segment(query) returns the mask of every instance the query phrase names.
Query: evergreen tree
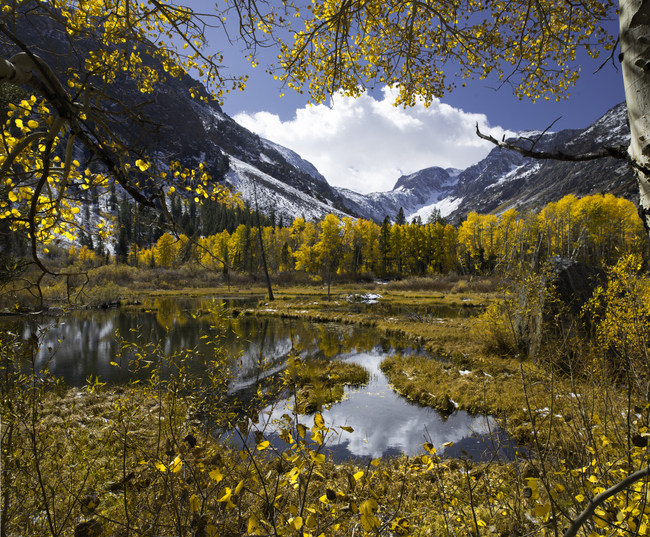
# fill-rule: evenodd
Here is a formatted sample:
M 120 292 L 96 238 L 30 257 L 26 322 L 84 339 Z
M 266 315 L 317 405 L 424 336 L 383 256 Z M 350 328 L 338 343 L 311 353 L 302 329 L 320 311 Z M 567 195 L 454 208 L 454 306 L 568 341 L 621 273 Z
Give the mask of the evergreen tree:
M 400 226 L 406 224 L 406 220 L 404 212 L 403 207 L 400 207 L 396 218 L 395 223 Z
M 291 256 L 289 244 L 285 241 L 282 247 L 280 260 L 282 266 L 289 270 L 292 265 Z
M 386 215 L 381 227 L 379 239 L 379 248 L 382 264 L 382 276 L 386 276 L 388 268 L 389 255 L 390 247 L 390 234 L 391 224 L 390 219 L 388 215 Z
M 434 207 L 427 219 L 427 223 L 430 224 L 435 224 L 439 223 L 443 225 L 443 227 L 447 223 L 445 218 L 443 217 L 442 217 L 440 209 L 436 207 Z
M 114 181 L 111 185 L 110 189 L 109 202 L 109 209 L 113 212 L 117 211 L 118 205 L 118 200 L 116 192 L 115 184 Z

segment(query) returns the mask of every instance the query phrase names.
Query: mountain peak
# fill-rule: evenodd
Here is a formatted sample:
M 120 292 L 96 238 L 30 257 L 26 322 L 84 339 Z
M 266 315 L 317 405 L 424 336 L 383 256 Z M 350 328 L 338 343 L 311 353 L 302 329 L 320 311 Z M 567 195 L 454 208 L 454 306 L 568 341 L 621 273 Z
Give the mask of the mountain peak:
M 448 171 L 440 167 L 435 167 L 435 166 L 420 170 L 414 173 L 408 175 L 404 175 L 399 178 L 393 188 L 393 191 L 420 188 L 425 188 L 430 189 L 435 188 L 439 188 L 450 179 L 450 175 Z
M 399 178 L 392 191 L 361 196 L 339 191 L 346 198 L 345 203 L 362 216 L 380 222 L 386 214 L 394 219 L 400 207 L 403 207 L 409 222 L 415 215 L 424 218 L 436 207 L 442 215 L 457 221 L 472 211 L 499 214 L 511 208 L 521 210 L 538 207 L 559 199 L 568 194 L 579 196 L 607 192 L 636 201 L 638 192 L 631 168 L 626 161 L 610 158 L 584 162 L 569 162 L 528 158 L 514 151 L 495 147 L 483 160 L 462 171 L 430 167 Z M 591 125 L 583 129 L 565 129 L 554 132 L 528 131 L 508 140 L 524 147 L 547 152 L 560 151 L 576 154 L 593 151 L 603 146 L 618 146 L 630 142 L 625 103 L 621 103 L 608 111 Z

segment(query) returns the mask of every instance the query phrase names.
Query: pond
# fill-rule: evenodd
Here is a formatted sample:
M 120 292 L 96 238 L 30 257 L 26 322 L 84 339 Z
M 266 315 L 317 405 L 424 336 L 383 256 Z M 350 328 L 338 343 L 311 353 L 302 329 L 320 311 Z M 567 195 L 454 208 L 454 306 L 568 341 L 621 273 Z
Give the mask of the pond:
M 47 366 L 53 374 L 62 377 L 69 386 L 83 386 L 92 374 L 104 382 L 115 383 L 131 380 L 138 374 L 130 374 L 126 367 L 116 367 L 115 362 L 120 346 L 120 337 L 129 342 L 159 342 L 166 355 L 183 348 L 195 348 L 205 356 L 213 352 L 208 342 L 216 335 L 230 357 L 233 376 L 229 385 L 229 393 L 241 400 L 251 399 L 259 387 L 282 371 L 291 355 L 305 359 L 322 358 L 355 362 L 370 371 L 370 383 L 361 387 L 346 387 L 344 400 L 323 411 L 323 416 L 329 426 L 351 426 L 355 431 L 329 440 L 329 449 L 336 460 L 358 457 L 377 457 L 383 455 L 414 454 L 420 451 L 423 443 L 430 441 L 439 451 L 444 443 L 455 443 L 443 450 L 447 455 L 460 456 L 462 450 L 477 459 L 486 457 L 486 445 L 505 439 L 493 419 L 457 411 L 448 416 L 412 403 L 392 389 L 380 368 L 381 360 L 388 354 L 422 352 L 396 339 L 390 339 L 367 327 L 329 323 L 314 324 L 298 320 L 240 315 L 235 318 L 211 314 L 210 310 L 221 306 L 222 300 L 212 298 L 192 299 L 166 298 L 143 304 L 136 309 L 75 310 L 59 318 L 39 318 L 24 322 L 21 328 L 24 338 L 39 332 L 43 343 L 34 360 L 39 370 Z M 267 432 L 273 433 L 273 422 L 287 412 L 286 401 L 279 401 L 259 414 L 262 420 L 269 420 Z M 500 456 L 511 458 L 511 447 L 500 447 Z M 198 361 L 191 366 L 199 373 L 202 366 Z M 257 303 L 255 298 L 251 303 L 240 302 L 240 308 Z M 303 417 L 300 421 L 311 424 L 311 417 Z

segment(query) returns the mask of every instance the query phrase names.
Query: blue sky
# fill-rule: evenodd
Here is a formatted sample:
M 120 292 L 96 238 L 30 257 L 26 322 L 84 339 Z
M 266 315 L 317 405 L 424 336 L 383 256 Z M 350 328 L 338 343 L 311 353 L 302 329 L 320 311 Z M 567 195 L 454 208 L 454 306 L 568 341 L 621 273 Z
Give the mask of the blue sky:
M 227 94 L 223 110 L 243 125 L 264 137 L 292 149 L 314 164 L 332 185 L 347 187 L 363 193 L 390 190 L 399 177 L 429 166 L 464 168 L 485 157 L 492 146 L 477 139 L 474 133 L 475 123 L 497 136 L 528 130 L 544 130 L 559 117 L 552 130 L 587 127 L 612 107 L 624 100 L 622 76 L 617 60 L 618 72 L 610 61 L 599 72 L 594 73 L 605 59 L 580 58 L 581 76 L 569 99 L 561 102 L 518 100 L 507 86 L 495 92 L 486 81 L 469 81 L 466 88 L 460 87 L 426 109 L 420 105 L 407 109 L 391 107 L 390 88 L 379 88 L 355 101 L 338 97 L 323 105 L 309 106 L 307 96 L 279 86 L 278 82 L 265 72 L 265 65 L 273 61 L 278 52 L 270 50 L 260 55 L 261 65 L 252 69 L 239 45 L 230 45 L 221 30 L 209 34 L 209 50 L 223 52 L 228 73 L 250 75 L 246 91 Z M 206 0 L 191 2 L 195 9 L 208 12 L 212 4 Z M 612 23 L 610 31 L 616 32 L 616 24 Z

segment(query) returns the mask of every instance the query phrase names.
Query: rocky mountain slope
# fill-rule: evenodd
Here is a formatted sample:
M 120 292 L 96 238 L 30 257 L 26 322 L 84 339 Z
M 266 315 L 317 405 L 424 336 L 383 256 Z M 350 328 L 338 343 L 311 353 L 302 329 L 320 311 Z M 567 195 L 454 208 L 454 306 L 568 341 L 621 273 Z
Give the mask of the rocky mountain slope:
M 432 207 L 450 196 L 456 185 L 460 171 L 452 168 L 446 169 L 438 167 L 430 167 L 406 176 L 400 177 L 392 191 L 374 193 L 363 195 L 347 189 L 335 188 L 345 199 L 345 206 L 366 218 L 380 223 L 388 214 L 393 220 L 402 206 L 406 214 L 413 216 L 423 207 Z
M 140 114 L 140 120 L 116 121 L 109 126 L 129 145 L 148 148 L 149 154 L 160 160 L 163 169 L 167 158 L 179 161 L 184 167 L 196 169 L 202 162 L 215 181 L 223 182 L 241 193 L 253 206 L 256 197 L 260 210 L 268 212 L 273 208 L 277 216 L 289 221 L 301 215 L 308 219 L 318 219 L 331 212 L 345 216 L 341 211 L 343 199 L 327 182 L 314 166 L 292 151 L 260 137 L 244 128 L 227 115 L 215 101 L 209 99 L 201 84 L 187 75 L 179 77 L 166 76 L 164 83 L 156 85 L 152 94 L 142 93 L 136 81 L 116 72 L 116 81 L 107 88 L 107 93 L 114 99 L 116 111 L 137 110 Z M 63 73 L 76 62 L 83 65 L 84 56 L 70 54 L 70 40 L 65 28 L 47 17 L 27 16 L 16 30 L 17 37 L 43 59 L 58 73 Z M 142 59 L 146 66 L 154 68 L 162 75 L 166 70 L 154 59 L 143 52 Z M 18 52 L 18 48 L 0 40 L 3 57 L 9 57 Z M 89 44 L 88 38 L 76 40 L 75 46 L 81 50 Z M 80 162 L 87 162 L 89 157 L 80 149 L 75 156 Z M 192 98 L 190 89 L 204 99 Z M 20 8 L 28 10 L 29 1 Z
M 409 221 L 419 215 L 424 222 L 435 207 L 452 221 L 459 221 L 472 210 L 481 213 L 500 213 L 512 207 L 522 210 L 543 206 L 568 194 L 583 195 L 608 192 L 636 201 L 639 195 L 632 171 L 627 162 L 611 158 L 579 163 L 527 158 L 512 150 L 494 148 L 485 159 L 462 171 L 428 168 L 399 179 L 391 192 L 370 194 L 365 196 L 338 189 L 349 201 L 345 203 L 363 217 L 380 221 L 386 213 L 394 220 L 401 205 Z M 629 131 L 625 104 L 621 103 L 610 110 L 588 128 L 579 130 L 564 130 L 553 133 L 525 132 L 512 141 L 528 148 L 535 142 L 535 150 L 552 152 L 560 150 L 568 154 L 594 151 L 604 145 L 615 146 L 629 143 Z
M 193 99 L 189 90 L 201 85 L 187 75 L 179 78 L 170 77 L 150 95 L 142 95 L 135 80 L 120 77 L 109 91 L 125 106 L 138 107 L 154 127 L 143 139 L 163 159 L 168 156 L 181 161 L 185 167 L 195 167 L 206 162 L 208 172 L 218 181 L 224 181 L 253 205 L 256 198 L 261 211 L 270 212 L 271 208 L 287 222 L 299 215 L 314 220 L 332 211 L 339 216 L 360 216 L 380 223 L 386 215 L 394 219 L 402 206 L 409 220 L 419 215 L 424 222 L 435 207 L 453 221 L 458 221 L 469 212 L 501 212 L 513 207 L 523 210 L 543 205 L 570 193 L 580 196 L 597 192 L 608 192 L 634 199 L 638 196 L 632 172 L 626 162 L 609 159 L 580 163 L 534 160 L 508 150 L 493 149 L 485 159 L 462 171 L 432 167 L 399 178 L 392 191 L 364 195 L 345 189 L 331 187 L 314 166 L 289 149 L 263 139 L 236 123 L 214 101 Z M 554 133 L 522 133 L 518 142 L 529 145 L 536 139 L 535 150 L 581 152 L 597 149 L 602 145 L 628 144 L 629 138 L 625 105 L 621 104 L 609 111 L 593 125 L 581 130 L 564 130 Z M 84 60 L 67 55 L 68 37 L 63 29 L 52 26 L 49 19 L 36 19 L 16 30 L 19 37 L 61 72 L 66 69 L 66 63 Z M 115 125 L 115 129 L 127 140 L 134 137 L 129 123 Z M 7 50 L 7 57 L 15 51 Z M 77 159 L 84 162 L 84 154 Z

